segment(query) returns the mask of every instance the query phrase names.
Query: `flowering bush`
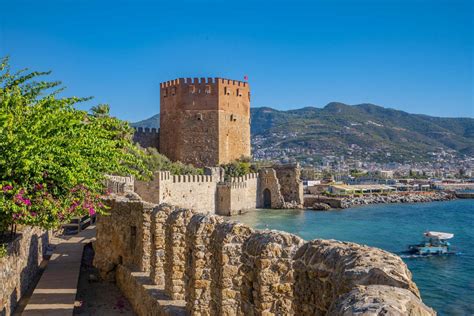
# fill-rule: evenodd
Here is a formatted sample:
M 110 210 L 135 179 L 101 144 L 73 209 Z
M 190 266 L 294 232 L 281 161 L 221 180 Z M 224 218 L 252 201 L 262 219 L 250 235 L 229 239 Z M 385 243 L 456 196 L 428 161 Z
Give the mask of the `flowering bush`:
M 128 123 L 109 116 L 107 106 L 97 106 L 91 114 L 77 109 L 73 105 L 84 100 L 79 98 L 59 98 L 57 95 L 60 90 L 46 93 L 58 86 L 59 82 L 33 81 L 38 77 L 49 73 L 28 72 L 24 71 L 12 74 L 6 58 L 0 61 L 0 231 L 5 231 L 8 226 L 16 223 L 41 226 L 47 228 L 57 226 L 73 217 L 104 212 L 105 208 L 100 199 L 104 194 L 104 174 L 148 176 L 149 172 L 143 161 L 145 154 L 132 143 L 132 131 Z

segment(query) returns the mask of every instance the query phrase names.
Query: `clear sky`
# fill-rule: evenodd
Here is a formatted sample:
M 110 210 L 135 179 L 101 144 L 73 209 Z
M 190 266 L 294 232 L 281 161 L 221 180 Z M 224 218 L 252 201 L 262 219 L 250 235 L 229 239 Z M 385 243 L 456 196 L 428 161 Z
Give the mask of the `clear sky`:
M 86 107 L 99 103 L 110 103 L 113 114 L 134 122 L 159 112 L 159 82 L 180 77 L 222 77 L 242 80 L 247 74 L 252 90 L 252 106 L 267 106 L 284 109 L 312 106 L 320 107 L 332 101 L 354 104 L 367 102 L 411 112 L 440 116 L 474 116 L 473 59 L 474 33 L 473 0 L 380 0 L 246 1 L 187 1 L 53 0 L 0 0 L 0 56 L 9 55 L 14 66 L 42 70 L 53 70 L 52 78 L 63 80 L 69 95 L 94 96 L 94 102 L 81 106 Z

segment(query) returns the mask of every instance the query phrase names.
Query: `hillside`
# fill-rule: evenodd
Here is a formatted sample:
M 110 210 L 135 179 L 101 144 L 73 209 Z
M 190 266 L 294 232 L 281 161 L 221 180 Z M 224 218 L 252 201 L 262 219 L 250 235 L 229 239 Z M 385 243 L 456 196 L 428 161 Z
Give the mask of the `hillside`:
M 333 102 L 322 108 L 308 107 L 295 110 L 281 111 L 266 107 L 251 108 L 251 125 L 253 153 L 256 158 L 277 159 L 283 156 L 300 160 L 309 158 L 316 159 L 330 155 L 343 155 L 348 158 L 401 162 L 433 160 L 435 153 L 449 152 L 457 156 L 474 155 L 474 118 L 443 118 L 407 113 L 370 104 L 350 105 Z M 148 119 L 134 124 L 134 126 L 155 127 L 159 126 L 159 114 Z

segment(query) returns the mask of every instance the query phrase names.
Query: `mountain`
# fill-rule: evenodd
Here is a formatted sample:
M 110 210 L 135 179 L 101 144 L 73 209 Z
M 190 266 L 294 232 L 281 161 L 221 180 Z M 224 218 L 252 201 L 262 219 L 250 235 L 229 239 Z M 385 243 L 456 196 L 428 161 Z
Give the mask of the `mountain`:
M 160 122 L 160 114 L 156 114 L 149 118 L 135 123 L 132 123 L 131 125 L 136 128 L 140 127 L 147 128 L 145 127 L 152 128 L 159 128 Z
M 253 155 L 257 158 L 267 159 L 294 158 L 298 160 L 315 159 L 331 155 L 372 161 L 387 162 L 429 161 L 440 155 L 474 156 L 474 118 L 444 118 L 408 113 L 371 104 L 350 105 L 334 102 L 322 108 L 308 107 L 294 110 L 280 111 L 267 107 L 251 108 L 251 124 Z M 159 114 L 148 119 L 134 124 L 132 126 L 153 127 L 159 126 Z

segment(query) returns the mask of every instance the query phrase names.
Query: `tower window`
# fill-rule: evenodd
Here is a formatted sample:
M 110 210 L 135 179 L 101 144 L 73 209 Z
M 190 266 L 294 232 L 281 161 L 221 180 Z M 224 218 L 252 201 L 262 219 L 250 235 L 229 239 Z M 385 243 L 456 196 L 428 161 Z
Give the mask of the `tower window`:
M 167 97 L 167 89 L 166 88 L 162 90 L 163 96 L 163 97 Z
M 230 95 L 231 93 L 229 88 L 228 87 L 224 87 L 224 94 L 226 95 Z
M 232 114 L 230 117 L 230 121 L 236 121 L 237 119 L 236 115 Z
M 207 94 L 211 94 L 211 86 L 210 85 L 206 85 L 205 89 L 205 93 Z
M 171 90 L 171 95 L 173 95 L 173 97 L 176 93 L 176 87 L 172 87 Z
M 238 96 L 242 96 L 240 89 L 237 89 L 236 95 Z
M 196 116 L 197 120 L 202 121 L 203 119 L 203 117 L 201 113 L 198 113 Z
M 195 86 L 194 85 L 190 85 L 189 88 L 189 92 L 190 94 L 194 94 L 196 89 L 195 90 Z

